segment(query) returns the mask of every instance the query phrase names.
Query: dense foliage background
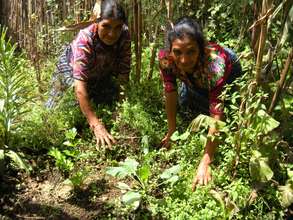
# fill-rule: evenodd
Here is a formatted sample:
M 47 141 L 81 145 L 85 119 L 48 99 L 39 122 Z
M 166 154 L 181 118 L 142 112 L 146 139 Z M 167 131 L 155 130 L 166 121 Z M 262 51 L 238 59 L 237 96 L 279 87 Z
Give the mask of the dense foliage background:
M 31 45 L 19 44 L 17 38 L 11 41 L 11 27 L 4 22 L 1 27 L 0 50 L 0 174 L 1 182 L 0 217 L 12 218 L 23 217 L 98 219 L 285 219 L 292 215 L 293 191 L 293 121 L 292 34 L 293 8 L 291 0 L 236 1 L 202 0 L 183 1 L 179 0 L 122 1 L 129 16 L 129 25 L 132 35 L 133 57 L 131 77 L 126 93 L 127 100 L 113 106 L 99 106 L 96 110 L 118 142 L 112 149 L 96 148 L 92 134 L 76 103 L 72 89 L 68 90 L 55 110 L 44 109 L 44 105 L 50 86 L 50 79 L 54 70 L 56 61 L 64 45 L 71 42 L 77 32 L 59 31 L 60 27 L 89 19 L 91 12 L 85 8 L 77 13 L 72 13 L 90 1 L 70 1 L 64 17 L 63 11 L 66 1 L 48 0 L 43 2 L 54 20 L 38 33 L 25 35 Z M 192 179 L 203 152 L 208 127 L 215 122 L 207 116 L 200 115 L 190 124 L 178 116 L 178 130 L 173 136 L 174 143 L 171 150 L 159 149 L 159 143 L 167 129 L 162 86 L 160 79 L 156 57 L 157 49 L 165 46 L 166 32 L 170 26 L 169 22 L 186 15 L 196 18 L 203 27 L 207 40 L 215 41 L 236 51 L 243 67 L 243 76 L 227 87 L 222 97 L 230 103 L 225 106 L 226 122 L 219 124 L 220 135 L 216 137 L 221 142 L 212 166 L 213 181 L 207 187 L 198 187 L 195 192 L 190 191 Z M 37 29 L 38 13 L 26 15 L 34 22 Z M 58 191 L 67 193 L 59 195 Z

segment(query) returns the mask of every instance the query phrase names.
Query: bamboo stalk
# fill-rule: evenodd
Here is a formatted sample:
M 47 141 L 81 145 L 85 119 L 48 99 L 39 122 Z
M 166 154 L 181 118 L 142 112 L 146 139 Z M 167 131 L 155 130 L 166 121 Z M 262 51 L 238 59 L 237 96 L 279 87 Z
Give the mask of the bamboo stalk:
M 141 0 L 138 0 L 138 11 L 137 9 L 138 15 L 138 24 L 137 29 L 138 49 L 137 66 L 137 76 L 138 82 L 140 81 L 141 77 L 141 66 L 142 46 L 142 39 L 141 35 L 142 31 L 142 8 Z
M 156 55 L 157 49 L 158 45 L 157 47 L 157 42 L 159 30 L 159 25 L 156 25 L 154 36 L 154 44 L 152 48 L 151 49 L 151 53 L 150 64 L 149 68 L 150 70 L 148 75 L 148 79 L 151 79 L 153 74 L 154 67 Z
M 266 39 L 267 31 L 267 17 L 261 24 L 260 40 L 259 41 L 257 57 L 256 66 L 256 80 L 257 84 L 260 84 L 261 82 L 261 72 L 263 57 L 264 47 Z M 265 15 L 272 7 L 272 0 L 263 0 L 262 6 L 262 10 L 261 17 Z
M 272 101 L 268 111 L 269 114 L 271 114 L 274 109 L 280 95 L 282 91 L 282 89 L 284 85 L 287 74 L 289 71 L 290 66 L 292 62 L 293 56 L 293 48 L 291 48 L 291 50 L 288 56 L 283 70 L 282 71 L 281 76 L 280 74 L 280 79 L 277 84 L 277 88 L 272 99 Z

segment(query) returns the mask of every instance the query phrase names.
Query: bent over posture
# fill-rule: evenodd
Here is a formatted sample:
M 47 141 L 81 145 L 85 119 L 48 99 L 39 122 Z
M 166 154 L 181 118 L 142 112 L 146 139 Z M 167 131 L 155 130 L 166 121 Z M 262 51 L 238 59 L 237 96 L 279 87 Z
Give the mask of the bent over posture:
M 168 41 L 170 48 L 159 51 L 160 70 L 164 85 L 165 95 L 166 100 L 165 105 L 167 115 L 168 127 L 168 131 L 161 144 L 168 149 L 170 145 L 170 137 L 176 129 L 176 120 L 177 98 L 179 95 L 179 106 L 187 112 L 208 114 L 217 120 L 223 120 L 223 104 L 219 97 L 225 84 L 230 83 L 241 73 L 241 67 L 234 52 L 228 48 L 224 48 L 215 43 L 205 41 L 203 34 L 197 22 L 190 18 L 185 17 L 178 20 L 168 34 Z M 211 175 L 209 170 L 209 166 L 212 161 L 217 145 L 215 141 L 208 139 L 205 148 L 204 154 L 197 170 L 192 187 L 194 191 L 196 184 L 205 185 L 211 180 Z M 176 78 L 182 82 L 178 93 L 177 90 Z M 216 128 L 211 127 L 208 132 L 211 135 L 217 132 Z
M 60 57 L 57 65 L 57 69 L 53 76 L 53 88 L 50 93 L 46 106 L 50 108 L 54 107 L 58 99 L 69 86 L 73 85 L 80 108 L 96 137 L 97 145 L 104 144 L 111 146 L 116 141 L 107 130 L 92 108 L 91 103 L 99 104 L 102 103 L 108 103 L 112 101 L 120 94 L 119 89 L 114 78 L 118 78 L 118 82 L 119 86 L 127 82 L 129 77 L 131 57 L 131 49 L 129 31 L 126 25 L 127 19 L 122 6 L 113 0 L 106 0 L 101 2 L 101 13 L 96 22 L 81 30 L 73 42 L 68 46 Z

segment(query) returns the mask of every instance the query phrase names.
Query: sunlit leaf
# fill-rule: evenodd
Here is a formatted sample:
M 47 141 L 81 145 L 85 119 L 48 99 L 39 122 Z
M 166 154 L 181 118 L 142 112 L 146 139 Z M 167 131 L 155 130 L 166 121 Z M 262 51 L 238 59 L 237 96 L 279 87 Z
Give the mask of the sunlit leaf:
M 130 172 L 123 167 L 107 167 L 106 170 L 106 174 L 110 175 L 114 177 L 123 178 L 131 174 Z
M 142 181 L 145 181 L 143 182 L 147 181 L 151 173 L 150 168 L 148 165 L 146 165 L 142 166 L 138 171 L 138 174 Z
M 0 99 L 0 111 L 1 113 L 4 109 L 4 105 L 5 101 L 4 99 Z
M 137 192 L 131 191 L 129 191 L 123 195 L 121 200 L 124 204 L 129 205 L 133 207 L 133 209 L 137 209 L 140 203 L 141 199 L 141 194 Z
M 280 124 L 279 122 L 274 119 L 274 118 L 269 115 L 263 110 L 259 110 L 257 114 L 261 119 L 262 119 L 260 123 L 258 123 L 258 126 L 261 126 L 261 129 L 264 134 L 266 134 L 271 131 L 278 127 Z
M 118 182 L 117 184 L 117 188 L 121 189 L 122 190 L 131 190 L 131 188 L 126 184 L 122 182 Z
M 185 140 L 189 137 L 190 133 L 191 132 L 187 131 L 181 135 L 180 136 L 180 140 Z
M 64 141 L 66 142 L 63 142 L 63 145 L 71 147 L 75 146 L 72 142 L 68 141 Z
M 4 159 L 5 157 L 4 150 L 0 149 L 0 176 L 4 171 Z
M 175 131 L 172 135 L 170 139 L 173 141 L 176 141 L 180 139 L 180 136 L 178 131 Z
M 160 178 L 165 179 L 169 179 L 175 175 L 177 175 L 180 171 L 180 165 L 174 165 L 176 166 L 172 166 L 172 167 L 165 170 L 160 176 Z
M 290 206 L 293 202 L 293 189 L 291 184 L 288 184 L 284 186 L 280 186 L 279 189 L 279 190 L 281 194 L 280 202 L 283 207 L 286 208 Z
M 0 149 L 0 161 L 3 161 L 4 159 L 5 154 L 4 156 L 4 150 Z
M 264 157 L 262 157 L 260 152 L 258 151 L 253 151 L 252 157 L 251 157 L 249 165 L 249 169 L 251 177 L 257 181 L 264 182 L 271 180 L 274 174 L 268 164 L 268 158 Z
M 194 119 L 193 120 L 190 124 L 191 131 L 193 131 L 197 132 L 202 126 L 205 127 L 210 127 L 221 128 L 225 126 L 225 122 L 218 120 L 217 120 L 212 117 L 206 115 L 200 114 Z
M 139 164 L 136 160 L 128 158 L 126 158 L 124 162 L 120 162 L 119 165 L 126 169 L 128 172 L 128 173 L 132 174 L 136 172 L 137 170 L 137 168 Z
M 6 154 L 6 156 L 10 157 L 10 158 L 19 169 L 22 169 L 26 171 L 27 172 L 28 172 L 32 169 L 31 168 L 17 153 L 11 150 L 9 150 Z

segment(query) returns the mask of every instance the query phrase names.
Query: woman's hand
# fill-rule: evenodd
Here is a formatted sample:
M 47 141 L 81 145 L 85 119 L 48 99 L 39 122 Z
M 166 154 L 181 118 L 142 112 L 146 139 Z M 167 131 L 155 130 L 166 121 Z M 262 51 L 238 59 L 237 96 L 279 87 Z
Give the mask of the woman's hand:
M 161 141 L 160 146 L 164 148 L 169 149 L 171 146 L 171 142 L 170 144 L 171 140 L 170 140 L 172 133 L 171 136 L 168 132 L 163 139 Z
M 102 123 L 98 123 L 91 127 L 95 135 L 96 139 L 96 147 L 103 146 L 106 144 L 108 147 L 112 147 L 113 146 L 111 145 L 116 143 L 116 141 L 111 134 L 108 133 L 108 132 Z
M 198 167 L 196 175 L 193 180 L 192 187 L 192 191 L 194 191 L 197 185 L 207 185 L 212 178 L 211 176 L 209 163 L 204 160 L 202 160 Z

